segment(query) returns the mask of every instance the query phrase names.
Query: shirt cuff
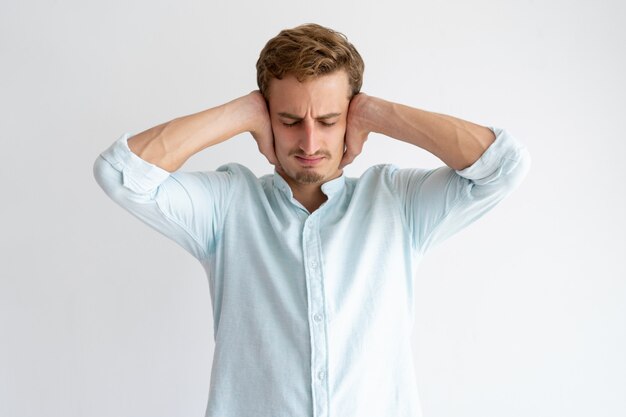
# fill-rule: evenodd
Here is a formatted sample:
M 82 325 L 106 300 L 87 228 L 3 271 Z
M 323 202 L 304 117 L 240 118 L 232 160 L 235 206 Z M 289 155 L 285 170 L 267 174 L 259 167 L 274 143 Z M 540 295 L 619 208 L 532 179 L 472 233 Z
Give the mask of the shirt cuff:
M 125 133 L 106 150 L 101 155 L 105 160 L 111 164 L 114 168 L 122 173 L 122 182 L 125 187 L 137 193 L 150 193 L 155 189 L 170 176 L 169 172 L 157 166 L 142 159 L 130 150 L 127 142 L 131 135 L 130 133 Z
M 522 146 L 517 142 L 515 138 L 504 129 L 495 127 L 488 127 L 493 131 L 496 136 L 495 140 L 475 163 L 465 169 L 455 171 L 461 176 L 474 181 L 487 182 L 498 176 L 504 164 L 507 160 L 512 160 L 516 161 L 521 159 L 521 152 Z

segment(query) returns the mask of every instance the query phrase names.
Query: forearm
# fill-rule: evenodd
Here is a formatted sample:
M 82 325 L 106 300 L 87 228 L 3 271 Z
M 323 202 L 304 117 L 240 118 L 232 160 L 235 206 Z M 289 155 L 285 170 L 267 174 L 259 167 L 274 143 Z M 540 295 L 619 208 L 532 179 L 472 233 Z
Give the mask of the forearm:
M 461 170 L 473 164 L 495 140 L 495 136 L 490 129 L 455 117 L 426 111 L 391 102 L 378 98 L 369 96 L 366 114 L 364 116 L 369 124 L 369 130 L 378 133 L 415 145 L 430 152 L 439 158 L 447 165 L 456 170 Z
M 143 159 L 168 171 L 173 172 L 182 166 L 186 160 L 196 153 L 206 148 L 226 140 L 238 134 L 250 130 L 252 112 L 244 96 L 222 105 L 193 114 L 175 119 L 144 131 L 128 139 L 128 145 L 131 151 Z

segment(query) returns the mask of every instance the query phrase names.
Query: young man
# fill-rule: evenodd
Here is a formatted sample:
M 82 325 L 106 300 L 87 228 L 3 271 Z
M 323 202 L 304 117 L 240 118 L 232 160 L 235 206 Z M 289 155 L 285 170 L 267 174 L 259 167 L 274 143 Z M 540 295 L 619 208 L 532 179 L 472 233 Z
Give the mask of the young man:
M 215 349 L 206 417 L 281 417 L 294 416 L 375 417 L 414 417 L 420 414 L 412 360 L 413 282 L 416 267 L 426 250 L 484 214 L 518 185 L 530 165 L 526 150 L 506 130 L 485 127 L 445 115 L 419 110 L 360 93 L 364 65 L 360 56 L 343 35 L 315 24 L 284 30 L 266 44 L 257 63 L 259 90 L 223 105 L 165 123 L 133 136 L 125 134 L 100 156 L 94 166 L 95 178 L 110 197 L 142 220 L 180 244 L 200 261 L 208 274 L 214 318 Z M 439 157 L 447 166 L 436 169 L 399 169 L 390 165 L 376 165 L 357 178 L 346 178 L 341 170 L 359 154 L 369 133 L 376 132 L 420 147 Z M 242 165 L 231 163 L 209 172 L 177 172 L 189 156 L 244 132 L 251 132 L 261 152 L 275 167 L 275 173 L 258 178 Z

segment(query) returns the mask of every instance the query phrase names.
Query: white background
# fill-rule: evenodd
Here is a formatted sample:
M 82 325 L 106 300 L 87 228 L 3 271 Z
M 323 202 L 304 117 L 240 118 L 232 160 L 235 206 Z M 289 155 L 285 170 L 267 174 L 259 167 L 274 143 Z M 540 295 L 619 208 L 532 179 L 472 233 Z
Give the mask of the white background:
M 625 25 L 626 7 L 623 1 L 379 1 L 242 1 L 158 0 L 104 1 L 66 0 L 2 1 L 0 5 L 0 417 L 202 416 L 206 405 L 213 345 L 208 283 L 200 265 L 184 251 L 119 208 L 96 185 L 91 172 L 94 158 L 125 131 L 135 133 L 173 118 L 212 107 L 256 89 L 254 64 L 265 42 L 284 28 L 314 21 L 345 33 L 367 61 L 363 91 L 372 95 L 506 129 L 528 146 L 534 163 L 523 185 L 488 215 L 435 249 L 425 260 L 417 277 L 415 344 L 416 368 L 425 417 L 623 417 L 626 413 L 626 245 L 624 172 L 626 95 Z M 356 176 L 375 163 L 394 163 L 403 167 L 440 165 L 439 161 L 418 148 L 374 135 L 346 174 Z M 231 160 L 245 164 L 261 175 L 272 170 L 247 134 L 193 156 L 184 169 L 212 169 Z

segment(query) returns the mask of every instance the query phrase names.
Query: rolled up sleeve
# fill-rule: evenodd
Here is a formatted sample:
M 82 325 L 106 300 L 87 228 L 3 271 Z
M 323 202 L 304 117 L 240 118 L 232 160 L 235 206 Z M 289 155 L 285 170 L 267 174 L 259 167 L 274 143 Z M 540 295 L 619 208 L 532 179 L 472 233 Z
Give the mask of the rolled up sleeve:
M 107 149 L 99 155 L 94 164 L 93 170 L 96 181 L 111 199 L 135 216 L 165 236 L 173 240 L 198 259 L 204 259 L 210 254 L 221 224 L 221 220 L 232 195 L 233 176 L 228 170 L 205 172 L 179 172 L 171 173 L 142 159 L 130 150 L 127 141 L 132 136 L 126 132 Z
M 392 172 L 392 182 L 397 191 L 416 250 L 423 251 L 441 242 L 482 216 L 519 186 L 530 168 L 530 156 L 526 148 L 505 129 L 490 127 L 496 136 L 495 140 L 474 164 L 462 170 L 454 170 L 446 166 L 430 170 L 418 169 L 398 169 Z
M 154 191 L 163 182 L 171 176 L 169 172 L 142 159 L 130 150 L 127 141 L 132 136 L 128 133 L 125 133 L 106 150 L 102 153 L 96 162 L 94 172 L 99 179 L 101 173 L 102 165 L 98 163 L 101 159 L 109 163 L 114 169 L 122 174 L 122 185 L 132 191 L 141 194 L 146 194 Z

